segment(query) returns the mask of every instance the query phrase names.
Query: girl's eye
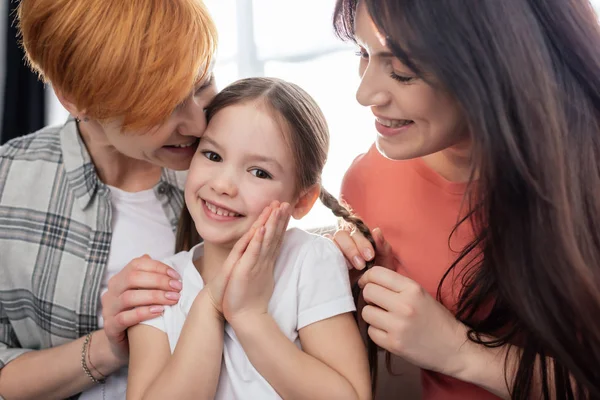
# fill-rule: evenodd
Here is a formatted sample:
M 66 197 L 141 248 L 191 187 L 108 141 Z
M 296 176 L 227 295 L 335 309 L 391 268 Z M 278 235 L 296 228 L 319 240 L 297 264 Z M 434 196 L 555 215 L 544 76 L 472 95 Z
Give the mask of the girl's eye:
M 254 168 L 249 171 L 250 173 L 260 179 L 272 179 L 272 176 L 267 172 L 263 170 L 258 168 Z
M 218 154 L 212 151 L 202 151 L 201 153 L 209 160 L 213 162 L 221 162 L 222 160 L 221 156 Z
M 391 78 L 399 82 L 404 83 L 408 83 L 412 82 L 417 78 L 407 76 L 399 75 L 393 72 L 391 72 L 390 75 Z

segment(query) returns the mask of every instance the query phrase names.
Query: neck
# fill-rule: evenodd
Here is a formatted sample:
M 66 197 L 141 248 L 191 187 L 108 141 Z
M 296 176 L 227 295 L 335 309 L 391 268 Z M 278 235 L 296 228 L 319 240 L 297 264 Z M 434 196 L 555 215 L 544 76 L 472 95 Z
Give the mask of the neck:
M 231 251 L 232 246 L 217 245 L 209 242 L 204 242 L 204 253 L 202 257 L 194 261 L 194 265 L 200 274 L 205 284 L 211 281 L 223 267 L 225 262 Z
M 101 125 L 94 121 L 90 121 L 78 124 L 79 131 L 94 164 L 98 175 L 101 181 L 108 185 L 130 192 L 135 192 L 150 189 L 158 183 L 161 175 L 161 168 L 148 162 L 131 158 L 118 151 L 108 140 L 105 132 Z
M 438 152 L 421 157 L 427 165 L 444 178 L 451 182 L 467 182 L 471 178 L 472 158 L 472 144 L 470 139 Z

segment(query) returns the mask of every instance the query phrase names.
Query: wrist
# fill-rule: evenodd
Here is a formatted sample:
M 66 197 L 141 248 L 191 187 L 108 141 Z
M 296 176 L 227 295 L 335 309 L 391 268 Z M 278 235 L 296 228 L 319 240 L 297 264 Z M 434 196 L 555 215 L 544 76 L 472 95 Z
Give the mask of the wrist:
M 115 352 L 104 330 L 102 329 L 92 333 L 90 343 L 88 344 L 87 359 L 90 369 L 96 369 L 95 377 L 107 376 L 128 364 L 128 357 L 121 356 Z
M 215 300 L 212 295 L 209 288 L 205 287 L 198 294 L 195 299 L 190 312 L 196 312 L 204 314 L 208 313 L 220 321 L 224 323 L 224 318 L 223 314 Z
M 259 334 L 264 331 L 265 327 L 274 321 L 270 314 L 266 312 L 245 311 L 230 318 L 227 321 L 236 333 L 237 337 L 244 336 L 250 336 L 254 334 Z

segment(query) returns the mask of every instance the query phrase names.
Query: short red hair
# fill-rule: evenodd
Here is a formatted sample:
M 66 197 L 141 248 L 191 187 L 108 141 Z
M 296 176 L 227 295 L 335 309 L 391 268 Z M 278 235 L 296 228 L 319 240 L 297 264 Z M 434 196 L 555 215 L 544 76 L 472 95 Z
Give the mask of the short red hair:
M 207 72 L 216 49 L 217 37 L 215 25 L 201 0 L 21 0 L 18 15 L 23 45 L 30 65 L 45 81 L 49 81 L 90 118 L 101 120 L 122 117 L 124 129 L 137 129 L 161 124 L 190 93 L 196 83 L 203 79 Z

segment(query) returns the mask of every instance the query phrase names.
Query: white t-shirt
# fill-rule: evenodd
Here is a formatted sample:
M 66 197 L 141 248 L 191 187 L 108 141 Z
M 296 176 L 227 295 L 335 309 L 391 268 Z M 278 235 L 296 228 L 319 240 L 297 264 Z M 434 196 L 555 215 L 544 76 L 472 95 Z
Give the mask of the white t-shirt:
M 275 284 L 273 294 L 269 303 L 269 313 L 274 319 L 283 333 L 301 349 L 298 331 L 308 325 L 337 315 L 355 310 L 345 259 L 337 247 L 329 240 L 298 229 L 290 229 L 286 233 L 274 271 Z M 247 357 L 232 327 L 226 323 L 225 328 L 223 361 L 215 400 L 246 399 L 280 399 L 276 392 L 253 366 Z M 182 296 L 176 305 L 165 308 L 163 315 L 143 323 L 159 329 L 167 334 L 171 351 L 174 351 L 186 317 L 196 296 L 204 286 L 203 280 L 192 262 L 203 254 L 203 247 L 200 243 L 188 252 L 179 253 L 163 262 L 171 266 L 181 274 L 183 282 Z
M 112 235 L 110 251 L 100 290 L 100 296 L 106 291 L 109 279 L 120 271 L 133 259 L 146 254 L 155 259 L 162 259 L 173 255 L 175 247 L 175 234 L 159 200 L 154 193 L 153 189 L 137 192 L 126 192 L 114 187 L 108 186 L 111 192 L 112 214 Z M 126 367 L 109 376 L 104 385 L 97 385 L 89 389 L 80 396 L 81 400 L 126 399 L 127 369 Z M 98 317 L 99 328 L 103 327 L 103 322 L 101 306 L 99 304 Z

